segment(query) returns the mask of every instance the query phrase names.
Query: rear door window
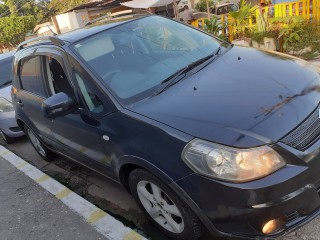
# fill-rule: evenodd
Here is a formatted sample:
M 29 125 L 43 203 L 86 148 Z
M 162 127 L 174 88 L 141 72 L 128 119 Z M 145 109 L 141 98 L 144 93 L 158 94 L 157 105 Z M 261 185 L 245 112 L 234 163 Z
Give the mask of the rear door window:
M 42 97 L 47 97 L 47 94 L 45 90 L 43 78 L 42 73 L 41 61 L 41 57 L 39 56 L 35 56 L 33 57 L 27 58 L 22 60 L 20 67 L 20 78 L 22 89 L 29 92 L 39 96 Z

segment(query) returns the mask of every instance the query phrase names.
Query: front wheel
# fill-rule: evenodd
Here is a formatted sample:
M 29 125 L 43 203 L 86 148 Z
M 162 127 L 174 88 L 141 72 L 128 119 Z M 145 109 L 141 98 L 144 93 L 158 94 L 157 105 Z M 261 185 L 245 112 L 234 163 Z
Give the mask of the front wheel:
M 53 152 L 50 151 L 47 147 L 42 144 L 38 137 L 29 127 L 25 126 L 25 132 L 30 141 L 32 145 L 36 151 L 43 159 L 47 161 L 51 161 L 53 160 L 55 156 Z
M 167 186 L 160 180 L 150 173 L 142 169 L 135 169 L 130 173 L 129 182 L 130 189 L 139 207 L 146 213 L 150 220 L 162 230 L 169 237 L 177 239 L 187 239 L 194 240 L 199 238 L 203 232 L 203 227 L 201 222 L 188 206 Z

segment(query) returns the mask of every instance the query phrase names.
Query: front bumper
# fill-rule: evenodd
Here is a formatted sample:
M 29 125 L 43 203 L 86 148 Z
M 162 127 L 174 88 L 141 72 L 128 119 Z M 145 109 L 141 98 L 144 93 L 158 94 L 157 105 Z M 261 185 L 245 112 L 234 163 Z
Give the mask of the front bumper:
M 213 234 L 218 235 L 231 236 L 246 239 L 272 239 L 280 236 L 292 231 L 309 222 L 320 214 L 320 199 L 319 195 L 320 189 L 320 140 L 312 149 L 298 154 L 290 149 L 282 146 L 285 155 L 296 159 L 291 159 L 293 164 L 289 164 L 276 172 L 268 176 L 258 180 L 246 183 L 229 183 L 216 180 L 195 174 L 190 175 L 176 182 L 179 187 L 184 190 L 187 194 L 205 214 L 212 226 L 207 226 Z M 267 221 L 280 218 L 284 219 L 286 223 L 282 228 L 272 234 L 266 235 L 262 233 L 262 228 Z
M 11 112 L 1 112 L 0 115 L 0 129 L 8 136 L 12 138 L 16 138 L 24 135 L 23 131 L 19 128 L 16 122 L 15 116 L 15 112 L 13 111 Z

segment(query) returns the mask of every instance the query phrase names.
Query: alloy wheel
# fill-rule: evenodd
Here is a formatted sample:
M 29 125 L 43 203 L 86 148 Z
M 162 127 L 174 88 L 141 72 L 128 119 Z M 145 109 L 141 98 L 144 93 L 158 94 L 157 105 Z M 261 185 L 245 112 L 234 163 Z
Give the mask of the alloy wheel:
M 183 232 L 184 228 L 184 221 L 182 215 L 180 211 L 176 205 L 163 190 L 153 183 L 148 181 L 142 181 L 138 182 L 137 187 L 137 192 L 140 200 L 143 206 L 149 215 L 161 226 L 170 232 L 175 233 L 179 233 Z
M 35 148 L 41 156 L 46 157 L 46 153 L 41 143 L 38 139 L 30 129 L 27 129 L 27 132 L 30 140 Z
M 1 129 L 0 131 L 0 135 L 5 141 L 6 143 L 7 139 L 6 136 L 2 131 Z

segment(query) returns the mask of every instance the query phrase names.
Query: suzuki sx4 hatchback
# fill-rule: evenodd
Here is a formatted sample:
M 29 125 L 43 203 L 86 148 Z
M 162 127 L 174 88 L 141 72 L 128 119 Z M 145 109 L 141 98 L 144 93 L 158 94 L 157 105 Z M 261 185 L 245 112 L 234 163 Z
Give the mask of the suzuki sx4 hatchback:
M 55 153 L 65 156 L 121 183 L 126 190 L 131 193 L 140 207 L 154 224 L 172 239 L 197 239 L 207 229 L 215 236 L 261 239 L 277 237 L 291 231 L 315 218 L 319 214 L 320 164 L 320 69 L 296 58 L 250 48 L 236 47 L 186 25 L 159 16 L 147 16 L 114 22 L 93 24 L 86 28 L 54 37 L 35 39 L 20 44 L 14 58 L 14 83 L 12 94 L 18 124 L 25 132 L 38 153 L 45 159 L 51 159 Z

